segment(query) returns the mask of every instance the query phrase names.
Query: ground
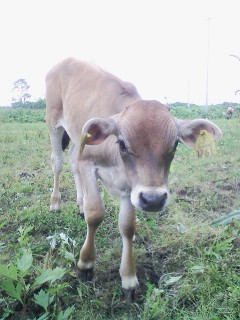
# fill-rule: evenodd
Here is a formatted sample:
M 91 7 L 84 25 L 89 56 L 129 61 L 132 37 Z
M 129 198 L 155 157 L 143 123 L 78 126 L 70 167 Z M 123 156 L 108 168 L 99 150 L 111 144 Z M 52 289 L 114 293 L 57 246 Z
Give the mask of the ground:
M 140 286 L 134 303 L 127 303 L 120 286 L 119 268 L 121 253 L 121 241 L 117 225 L 118 203 L 116 199 L 110 198 L 103 188 L 102 192 L 106 205 L 106 217 L 97 234 L 97 258 L 94 281 L 86 285 L 79 282 L 76 276 L 75 265 L 86 231 L 86 226 L 76 206 L 76 195 L 73 181 L 66 156 L 61 183 L 62 203 L 62 211 L 57 213 L 49 213 L 49 201 L 52 185 L 52 175 L 50 161 L 50 145 L 44 117 L 44 110 L 0 110 L 0 161 L 1 165 L 0 178 L 0 251 L 0 314 L 2 319 L 165 319 L 203 319 L 239 319 L 240 301 L 240 239 L 238 210 L 240 210 L 240 155 L 239 151 L 240 133 L 240 118 L 236 116 L 231 120 L 226 120 L 218 110 L 210 110 L 213 120 L 223 130 L 223 137 L 217 145 L 217 154 L 204 158 L 197 158 L 194 151 L 183 145 L 179 145 L 171 169 L 169 180 L 171 199 L 168 209 L 162 214 L 137 212 L 137 231 L 134 246 L 137 270 Z M 226 216 L 235 210 L 237 212 L 232 222 L 226 221 Z M 219 225 L 213 223 L 220 217 L 225 217 Z M 192 112 L 184 108 L 184 115 L 188 112 L 192 116 Z M 178 108 L 174 112 L 180 113 Z

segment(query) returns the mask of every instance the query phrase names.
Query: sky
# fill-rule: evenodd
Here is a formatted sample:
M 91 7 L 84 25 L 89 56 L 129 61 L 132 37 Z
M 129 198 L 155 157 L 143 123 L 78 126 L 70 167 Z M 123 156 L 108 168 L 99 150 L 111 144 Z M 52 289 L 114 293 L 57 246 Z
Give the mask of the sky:
M 45 96 L 45 75 L 54 64 L 69 56 L 92 62 L 122 79 L 134 83 L 143 99 L 154 99 L 164 103 L 183 102 L 205 105 L 207 88 L 209 105 L 227 101 L 240 103 L 240 94 L 235 95 L 235 91 L 240 89 L 240 61 L 231 55 L 240 56 L 240 31 L 239 0 L 65 0 L 7 0 L 0 2 L 0 106 L 11 104 L 13 82 L 21 78 L 26 79 L 30 87 L 29 91 L 32 95 L 32 99 L 36 100 Z

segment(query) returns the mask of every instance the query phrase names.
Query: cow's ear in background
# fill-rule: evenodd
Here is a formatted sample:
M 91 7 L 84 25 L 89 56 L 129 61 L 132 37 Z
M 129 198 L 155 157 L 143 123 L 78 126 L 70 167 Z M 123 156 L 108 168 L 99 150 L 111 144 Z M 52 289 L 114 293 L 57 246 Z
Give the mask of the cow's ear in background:
M 175 119 L 177 124 L 178 132 L 178 136 L 180 140 L 189 146 L 193 148 L 194 148 L 197 139 L 199 135 L 201 130 L 205 130 L 209 133 L 213 135 L 215 141 L 216 141 L 221 138 L 222 134 L 222 132 L 219 127 L 212 122 L 208 120 L 204 119 L 184 120 L 179 119 Z
M 101 143 L 111 134 L 116 134 L 116 123 L 113 118 L 94 118 L 87 121 L 82 130 L 82 136 L 84 136 L 84 144 L 91 145 L 97 145 Z

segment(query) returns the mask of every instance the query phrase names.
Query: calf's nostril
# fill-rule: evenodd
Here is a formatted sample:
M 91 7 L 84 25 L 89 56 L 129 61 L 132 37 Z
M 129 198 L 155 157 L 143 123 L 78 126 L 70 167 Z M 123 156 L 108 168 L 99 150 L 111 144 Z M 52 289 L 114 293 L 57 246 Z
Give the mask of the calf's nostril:
M 160 198 L 160 203 L 163 207 L 167 199 L 167 193 L 165 192 Z
M 145 205 L 149 204 L 148 203 L 148 201 L 146 197 L 145 197 L 143 192 L 141 192 L 139 196 L 140 197 L 140 201 Z

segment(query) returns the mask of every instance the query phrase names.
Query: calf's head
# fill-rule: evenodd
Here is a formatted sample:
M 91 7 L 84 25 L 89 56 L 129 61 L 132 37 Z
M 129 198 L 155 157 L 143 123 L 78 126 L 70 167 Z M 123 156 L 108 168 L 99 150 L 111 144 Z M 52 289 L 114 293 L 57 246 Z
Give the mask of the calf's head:
M 129 106 L 121 113 L 109 118 L 95 118 L 88 121 L 83 128 L 82 133 L 86 136 L 85 144 L 90 145 L 96 145 L 101 143 L 110 135 L 115 135 L 119 150 L 119 154 L 124 164 L 125 169 L 131 188 L 131 203 L 138 209 L 145 211 L 160 211 L 167 205 L 169 197 L 168 184 L 168 177 L 169 169 L 175 153 L 178 142 L 181 141 L 193 148 L 200 130 L 206 130 L 213 135 L 216 140 L 221 137 L 221 131 L 216 125 L 209 121 L 204 119 L 186 120 L 180 120 L 173 117 L 167 107 L 156 101 L 149 101 L 141 100 Z

